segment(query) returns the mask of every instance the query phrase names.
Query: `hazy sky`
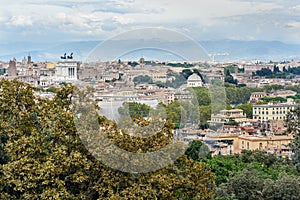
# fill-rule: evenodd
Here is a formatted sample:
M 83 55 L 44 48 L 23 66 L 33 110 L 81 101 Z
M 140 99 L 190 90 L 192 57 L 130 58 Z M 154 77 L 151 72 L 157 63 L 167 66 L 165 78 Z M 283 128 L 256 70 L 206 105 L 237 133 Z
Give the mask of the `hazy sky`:
M 227 39 L 250 40 L 275 40 L 300 43 L 300 2 L 296 0 L 211 0 L 207 1 L 195 0 L 102 0 L 95 1 L 75 0 L 19 0 L 15 1 L 9 0 L 0 0 L 0 22 L 1 26 L 0 31 L 0 43 L 8 43 L 14 41 L 39 41 L 55 42 L 85 40 L 101 40 L 106 39 L 120 33 L 138 28 L 151 27 L 161 27 L 181 32 L 197 40 L 210 40 Z

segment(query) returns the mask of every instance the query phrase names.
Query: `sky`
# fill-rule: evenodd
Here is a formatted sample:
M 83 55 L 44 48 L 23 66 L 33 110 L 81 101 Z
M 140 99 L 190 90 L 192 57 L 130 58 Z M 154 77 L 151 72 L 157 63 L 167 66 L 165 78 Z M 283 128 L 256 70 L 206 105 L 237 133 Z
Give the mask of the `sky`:
M 300 2 L 296 0 L 211 0 L 207 1 L 199 0 L 99 0 L 21 0 L 14 1 L 10 0 L 0 0 L 0 22 L 1 26 L 0 31 L 0 43 L 10 43 L 18 41 L 27 42 L 51 42 L 49 43 L 72 41 L 104 40 L 124 32 L 140 28 L 159 27 L 177 31 L 186 35 L 196 40 L 220 40 L 224 39 L 243 40 L 255 40 L 280 41 L 290 43 L 300 43 Z

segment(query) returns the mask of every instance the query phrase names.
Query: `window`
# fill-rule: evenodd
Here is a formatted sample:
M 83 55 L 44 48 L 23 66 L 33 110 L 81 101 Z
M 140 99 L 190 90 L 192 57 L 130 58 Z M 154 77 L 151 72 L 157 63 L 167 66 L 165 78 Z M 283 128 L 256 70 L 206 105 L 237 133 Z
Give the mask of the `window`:
M 259 143 L 259 149 L 262 150 L 262 143 Z
M 249 151 L 249 142 L 247 142 L 247 148 Z

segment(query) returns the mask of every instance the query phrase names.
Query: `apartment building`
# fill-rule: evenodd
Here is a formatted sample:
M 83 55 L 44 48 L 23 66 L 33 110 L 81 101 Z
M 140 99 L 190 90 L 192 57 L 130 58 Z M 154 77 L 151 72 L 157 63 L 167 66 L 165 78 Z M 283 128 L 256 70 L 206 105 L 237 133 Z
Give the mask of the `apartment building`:
M 286 119 L 286 115 L 297 106 L 299 106 L 291 99 L 287 99 L 289 100 L 285 103 L 279 103 L 275 104 L 271 103 L 259 105 L 253 105 L 253 119 L 256 119 L 260 121 L 260 122 L 264 122 L 272 120 L 284 120 Z
M 247 120 L 246 116 L 243 111 L 244 110 L 238 109 L 233 109 L 231 110 L 221 110 L 220 113 L 211 116 L 211 123 L 225 123 L 231 121 L 241 122 Z

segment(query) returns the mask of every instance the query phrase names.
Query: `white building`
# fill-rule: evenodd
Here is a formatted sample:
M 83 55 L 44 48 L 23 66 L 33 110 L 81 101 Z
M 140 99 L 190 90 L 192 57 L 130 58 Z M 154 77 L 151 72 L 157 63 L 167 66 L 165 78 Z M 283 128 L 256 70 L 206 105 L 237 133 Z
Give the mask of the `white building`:
M 70 59 L 64 59 L 66 60 L 62 60 L 56 64 L 55 71 L 55 81 L 58 82 L 73 82 L 77 80 L 78 80 L 78 72 L 81 63 L 77 61 Z
M 190 76 L 189 77 L 187 81 L 187 86 L 190 87 L 202 87 L 203 85 L 201 77 L 195 73 Z

